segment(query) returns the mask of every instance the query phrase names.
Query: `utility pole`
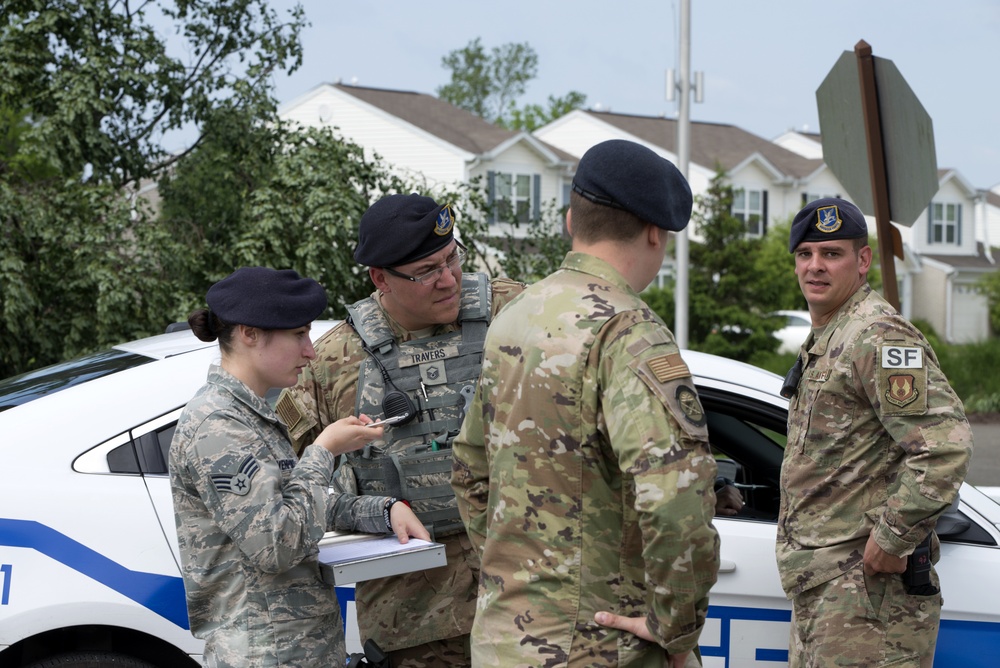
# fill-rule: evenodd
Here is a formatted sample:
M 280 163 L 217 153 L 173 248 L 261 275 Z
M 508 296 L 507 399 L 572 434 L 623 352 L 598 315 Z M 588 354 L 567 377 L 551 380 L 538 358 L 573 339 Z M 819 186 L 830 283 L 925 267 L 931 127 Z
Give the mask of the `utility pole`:
M 691 79 L 690 54 L 690 0 L 681 0 L 679 28 L 680 36 L 679 76 L 675 77 L 675 72 L 671 69 L 667 73 L 666 99 L 673 102 L 676 98 L 676 93 L 680 94 L 677 130 L 677 167 L 684 177 L 688 180 L 690 155 L 690 97 L 693 89 L 697 102 L 703 102 L 703 77 L 701 72 L 696 73 L 696 82 L 692 86 Z M 676 244 L 675 319 L 673 331 L 679 347 L 686 348 L 688 344 L 689 286 L 689 244 L 688 227 L 676 233 Z

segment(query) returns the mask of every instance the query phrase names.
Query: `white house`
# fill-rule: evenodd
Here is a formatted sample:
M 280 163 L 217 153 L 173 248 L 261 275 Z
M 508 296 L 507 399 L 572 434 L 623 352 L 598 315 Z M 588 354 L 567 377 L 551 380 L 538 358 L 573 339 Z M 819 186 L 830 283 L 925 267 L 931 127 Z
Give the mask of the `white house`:
M 527 133 L 503 129 L 435 97 L 420 93 L 337 84 L 321 84 L 279 109 L 280 118 L 308 126 L 331 126 L 346 139 L 363 147 L 368 158 L 379 156 L 400 175 L 432 192 L 439 187 L 480 180 L 501 219 L 523 222 L 538 218 L 545 203 L 552 202 L 562 206 L 565 185 L 576 161 L 572 156 Z M 514 228 L 514 235 L 521 236 L 526 232 L 523 228 Z M 498 234 L 505 231 L 505 225 L 497 228 Z
M 944 339 L 954 343 L 981 340 L 990 335 L 986 300 L 975 288 L 979 276 L 997 269 L 997 260 L 990 249 L 988 236 L 1000 244 L 1000 192 L 978 192 L 955 170 L 939 171 L 940 188 L 925 211 L 911 227 L 900 227 L 906 259 L 896 265 L 903 315 L 927 320 Z M 732 125 L 691 122 L 689 180 L 695 195 L 704 192 L 719 167 L 727 173 L 727 181 L 738 190 L 733 212 L 747 221 L 749 235 L 763 235 L 772 223 L 789 219 L 806 203 L 820 197 L 837 196 L 850 199 L 841 183 L 822 161 L 822 144 L 820 134 L 790 131 L 771 142 Z M 592 145 L 614 137 L 638 141 L 676 163 L 677 122 L 673 119 L 586 110 L 576 110 L 535 131 L 537 137 L 578 157 Z
M 676 163 L 677 119 L 578 109 L 531 133 L 508 131 L 432 96 L 420 93 L 335 84 L 320 85 L 280 108 L 281 117 L 308 126 L 329 126 L 364 149 L 369 157 L 378 155 L 402 176 L 433 191 L 436 187 L 479 179 L 501 216 L 525 222 L 538 218 L 544 205 L 566 205 L 577 160 L 592 145 L 613 138 L 634 140 Z M 977 191 L 955 170 L 939 171 L 940 189 L 913 227 L 900 229 L 905 245 L 905 262 L 896 261 L 902 310 L 907 317 L 928 320 L 948 342 L 980 341 L 989 335 L 985 298 L 974 287 L 981 274 L 997 270 L 997 259 L 988 248 L 1000 242 L 1000 185 L 995 191 Z M 695 195 L 704 193 L 719 168 L 738 192 L 733 212 L 747 222 L 748 235 L 764 235 L 773 223 L 788 220 L 807 202 L 823 196 L 850 197 L 823 160 L 820 134 L 790 131 L 771 141 L 729 124 L 691 122 L 689 180 Z M 511 230 L 498 224 L 498 236 Z M 522 228 L 512 230 L 518 237 L 526 232 Z

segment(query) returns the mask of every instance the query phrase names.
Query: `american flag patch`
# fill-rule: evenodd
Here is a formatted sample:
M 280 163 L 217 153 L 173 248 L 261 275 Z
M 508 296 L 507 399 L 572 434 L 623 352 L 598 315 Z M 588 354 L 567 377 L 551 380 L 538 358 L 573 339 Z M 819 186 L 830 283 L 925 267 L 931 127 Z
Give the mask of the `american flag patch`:
M 649 369 L 661 384 L 669 381 L 691 376 L 688 368 L 681 357 L 680 353 L 670 353 L 651 358 L 647 363 Z

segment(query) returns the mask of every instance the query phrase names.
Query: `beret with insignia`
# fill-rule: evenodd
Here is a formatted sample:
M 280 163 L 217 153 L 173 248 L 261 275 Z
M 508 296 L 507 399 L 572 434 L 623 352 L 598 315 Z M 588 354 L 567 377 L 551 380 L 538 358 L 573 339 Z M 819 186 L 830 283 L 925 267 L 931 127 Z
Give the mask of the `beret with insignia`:
M 789 252 L 794 252 L 800 243 L 807 242 L 866 237 L 868 233 L 867 225 L 863 213 L 851 202 L 838 198 L 822 198 L 811 202 L 798 212 L 792 223 L 789 241 Z
M 373 204 L 360 218 L 358 243 L 353 258 L 360 264 L 377 267 L 389 267 L 406 264 L 425 258 L 445 247 L 452 241 L 455 216 L 451 206 L 438 204 L 431 198 L 414 193 L 407 195 L 396 194 L 384 197 Z
M 322 286 L 313 279 L 302 277 L 293 269 L 277 270 L 265 267 L 243 267 L 211 286 L 205 297 L 210 310 L 223 322 L 257 327 L 265 329 L 294 329 L 310 323 L 322 314 L 327 305 L 327 295 Z
M 693 204 L 692 193 L 687 180 L 673 164 L 640 144 L 625 140 L 608 140 L 592 147 L 581 157 L 571 188 L 578 194 L 594 203 L 627 211 L 645 222 L 667 230 L 679 231 L 685 228 L 690 219 Z

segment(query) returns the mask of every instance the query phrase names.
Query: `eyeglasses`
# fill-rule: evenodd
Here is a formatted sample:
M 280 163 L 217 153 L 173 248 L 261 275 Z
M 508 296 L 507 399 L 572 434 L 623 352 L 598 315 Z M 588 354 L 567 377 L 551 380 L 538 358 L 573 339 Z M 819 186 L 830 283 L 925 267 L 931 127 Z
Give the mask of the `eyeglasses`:
M 467 249 L 461 243 L 456 241 L 457 246 L 454 253 L 447 258 L 444 264 L 417 276 L 412 276 L 388 267 L 383 268 L 391 275 L 427 286 L 435 284 L 441 277 L 446 270 L 451 271 L 461 266 L 467 256 Z

